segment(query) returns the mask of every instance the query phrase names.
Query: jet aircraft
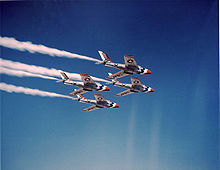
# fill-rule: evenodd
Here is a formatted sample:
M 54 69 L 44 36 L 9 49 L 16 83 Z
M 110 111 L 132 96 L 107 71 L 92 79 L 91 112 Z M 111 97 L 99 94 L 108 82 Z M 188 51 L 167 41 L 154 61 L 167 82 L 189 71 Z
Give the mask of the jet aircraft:
M 150 87 L 148 87 L 144 85 L 140 82 L 139 78 L 135 77 L 131 77 L 131 84 L 127 84 L 119 82 L 117 79 L 111 81 L 113 82 L 107 84 L 111 84 L 111 83 L 115 86 L 126 88 L 128 89 L 115 95 L 116 96 L 124 96 L 132 93 L 143 92 L 147 93 L 150 92 L 154 92 L 154 89 Z M 109 75 L 111 75 L 110 72 Z
M 105 108 L 103 107 L 112 108 L 118 108 L 119 106 L 118 104 L 110 101 L 111 100 L 107 100 L 100 94 L 94 94 L 95 100 L 90 99 L 86 99 L 83 95 L 79 94 L 78 96 L 77 94 L 77 98 L 73 98 L 73 100 L 77 100 L 82 103 L 88 103 L 93 105 L 89 107 L 82 110 L 83 111 L 88 112 L 96 109 Z
M 89 91 L 94 91 L 92 90 L 99 91 L 109 91 L 110 89 L 110 88 L 97 82 L 93 82 L 95 81 L 87 74 L 80 74 L 82 82 L 76 81 L 71 80 L 64 72 L 60 72 L 61 76 L 62 79 L 57 81 L 59 84 L 59 82 L 63 82 L 66 85 L 68 85 L 80 87 L 79 89 L 75 90 L 71 93 L 69 93 L 70 96 L 74 96 L 85 93 Z
M 135 73 L 138 74 L 151 74 L 151 71 L 148 69 L 142 67 L 138 65 L 137 64 L 132 55 L 124 55 L 124 58 L 125 64 L 114 63 L 108 58 L 107 54 L 101 51 L 98 51 L 102 59 L 103 60 L 96 63 L 97 64 L 104 64 L 106 66 L 116 68 L 122 70 L 118 72 L 107 77 L 107 79 L 117 79 L 125 76 L 131 74 Z

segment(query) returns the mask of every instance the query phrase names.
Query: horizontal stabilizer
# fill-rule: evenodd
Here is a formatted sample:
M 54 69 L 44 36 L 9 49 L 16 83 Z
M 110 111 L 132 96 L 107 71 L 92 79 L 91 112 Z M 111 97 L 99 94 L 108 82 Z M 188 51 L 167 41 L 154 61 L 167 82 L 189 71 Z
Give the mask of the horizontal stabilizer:
M 72 98 L 72 100 L 86 99 L 81 93 L 77 93 L 79 94 L 76 94 L 77 98 Z M 74 89 L 74 93 L 75 92 L 78 90 Z M 84 93 L 85 93 L 85 92 L 84 91 Z
M 104 64 L 105 61 L 99 61 L 94 64 Z
M 55 81 L 58 83 L 66 81 L 62 79 L 62 80 Z
M 114 82 L 112 80 L 111 82 L 107 82 L 106 84 L 113 84 Z
M 120 83 L 120 81 L 116 78 L 114 79 L 112 79 L 111 82 L 107 82 L 106 84 L 112 84 L 117 82 Z M 113 75 L 112 73 L 108 73 L 109 77 Z

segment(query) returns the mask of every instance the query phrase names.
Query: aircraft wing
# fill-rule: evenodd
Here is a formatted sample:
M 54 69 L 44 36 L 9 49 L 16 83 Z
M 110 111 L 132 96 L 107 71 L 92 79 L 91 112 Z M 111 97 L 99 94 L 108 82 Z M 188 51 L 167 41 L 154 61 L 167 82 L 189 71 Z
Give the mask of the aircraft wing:
M 83 90 L 83 88 L 78 88 L 80 89 L 75 90 L 67 95 L 72 96 L 74 96 L 82 94 L 87 92 L 89 91 Z
M 101 108 L 96 106 L 97 105 L 93 105 L 89 107 L 82 110 L 83 111 L 87 112 Z
M 129 74 L 124 72 L 124 70 L 122 70 L 118 72 L 107 77 L 105 78 L 107 79 L 111 79 L 109 80 L 116 79 L 129 75 Z
M 124 55 L 124 60 L 126 67 L 138 67 L 138 65 L 137 65 L 135 60 L 134 59 L 132 55 Z
M 96 84 L 92 78 L 87 74 L 80 74 L 82 80 L 85 86 L 86 85 L 92 84 L 96 85 Z
M 131 82 L 133 86 L 142 86 L 144 85 L 140 82 L 139 78 L 135 77 L 131 77 Z
M 126 90 L 122 92 L 115 95 L 116 96 L 123 96 L 133 93 L 135 92 L 133 92 L 129 89 L 127 90 Z
M 100 102 L 105 102 L 107 100 L 100 94 L 94 94 L 95 100 L 96 98 L 97 103 Z

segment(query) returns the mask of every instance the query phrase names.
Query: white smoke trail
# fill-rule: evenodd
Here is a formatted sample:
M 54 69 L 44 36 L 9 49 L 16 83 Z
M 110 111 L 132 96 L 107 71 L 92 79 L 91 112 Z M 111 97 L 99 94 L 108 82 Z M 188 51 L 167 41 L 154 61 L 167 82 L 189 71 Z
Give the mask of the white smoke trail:
M 17 70 L 9 69 L 4 67 L 0 67 L 0 72 L 1 74 L 5 74 L 13 76 L 24 77 L 37 77 L 41 78 L 54 80 L 58 80 L 57 78 L 46 76 L 39 74 L 35 74 L 19 70 Z
M 43 45 L 39 45 L 33 44 L 30 42 L 22 42 L 15 40 L 17 39 L 6 37 L 0 37 L 0 45 L 9 48 L 16 49 L 22 51 L 29 51 L 27 52 L 33 53 L 37 52 L 43 54 L 47 54 L 51 56 L 64 57 L 71 58 L 75 58 L 87 60 L 98 62 L 99 60 L 89 57 L 72 53 L 61 50 L 56 49 L 47 47 Z
M 0 57 L 0 65 L 3 67 L 16 70 L 19 70 L 32 73 L 35 74 L 40 74 L 48 76 L 51 76 L 60 77 L 60 71 L 62 70 L 58 70 L 53 68 L 47 68 L 39 66 L 24 64 L 25 63 L 16 62 L 8 60 L 2 59 Z M 63 71 L 72 79 L 77 80 L 81 80 L 80 74 L 74 73 L 70 73 Z M 100 81 L 107 82 L 109 81 L 99 78 L 95 77 L 91 77 L 96 81 Z
M 43 91 L 36 89 L 32 89 L 19 86 L 16 86 L 4 83 L 0 83 L 0 90 L 5 91 L 10 93 L 14 92 L 15 93 L 22 93 L 32 95 L 36 95 L 44 97 L 57 97 L 68 98 L 72 99 L 72 97 L 63 95 L 62 94 L 58 94 L 56 93 Z

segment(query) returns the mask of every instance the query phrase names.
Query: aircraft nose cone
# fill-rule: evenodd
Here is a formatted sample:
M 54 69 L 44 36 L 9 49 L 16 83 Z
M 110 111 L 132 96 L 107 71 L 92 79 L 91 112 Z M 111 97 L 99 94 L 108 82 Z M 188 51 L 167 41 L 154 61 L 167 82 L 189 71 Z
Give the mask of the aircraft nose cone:
M 155 89 L 151 88 L 150 92 L 154 92 L 154 90 Z
M 116 108 L 120 107 L 119 106 L 119 104 L 117 104 L 113 107 Z
M 151 74 L 151 71 L 149 70 L 147 70 L 147 74 Z
M 107 87 L 103 90 L 105 91 L 109 91 L 110 89 L 111 88 Z

